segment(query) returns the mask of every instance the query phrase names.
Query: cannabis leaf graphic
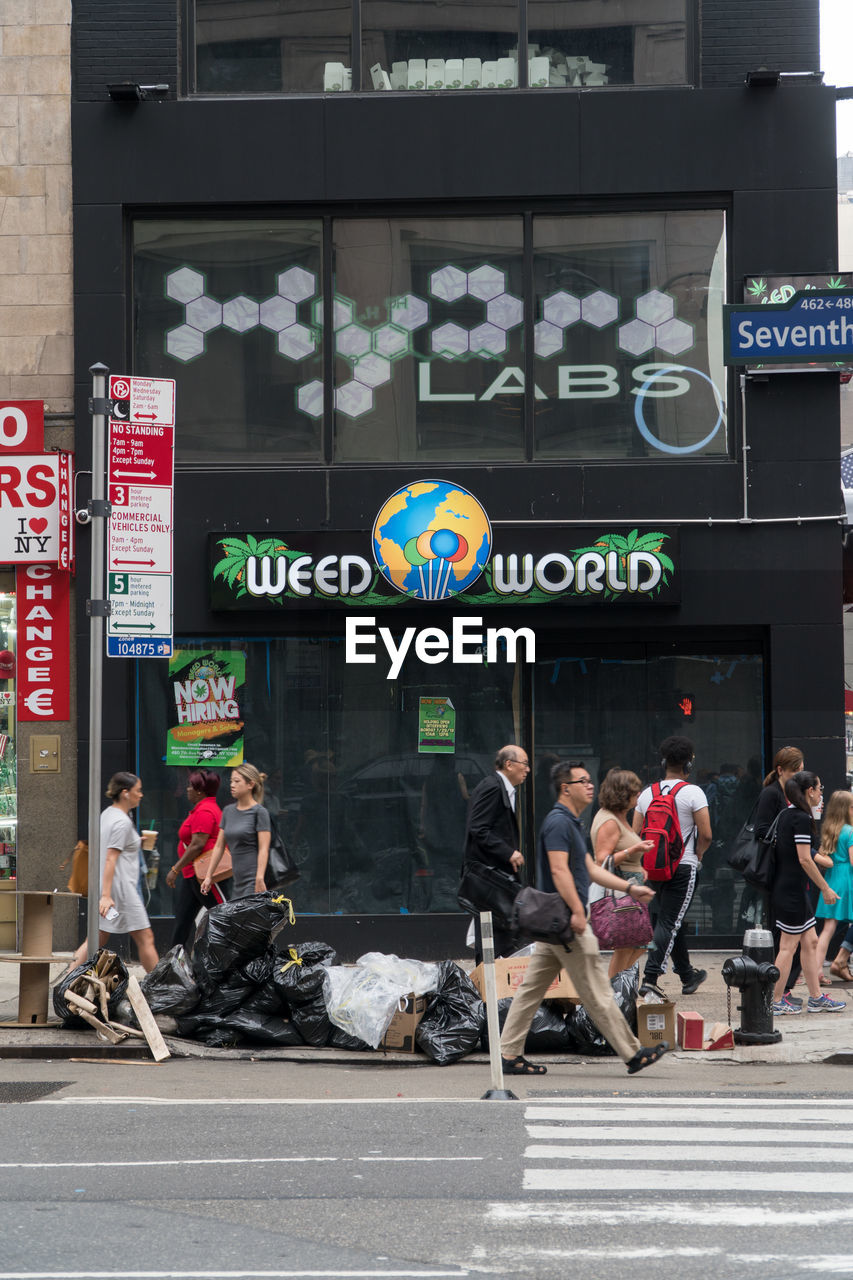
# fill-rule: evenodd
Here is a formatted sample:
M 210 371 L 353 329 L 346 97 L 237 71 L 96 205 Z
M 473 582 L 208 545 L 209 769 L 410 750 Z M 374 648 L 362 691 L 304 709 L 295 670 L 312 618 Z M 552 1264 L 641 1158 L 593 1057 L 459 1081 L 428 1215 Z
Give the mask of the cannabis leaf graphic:
M 762 279 L 759 279 L 750 281 L 746 291 L 753 297 L 759 297 L 765 293 L 767 289 L 767 282 Z
M 236 588 L 236 597 L 248 595 L 245 585 L 246 564 L 250 557 L 273 556 L 283 555 L 291 560 L 298 558 L 301 553 L 290 548 L 280 538 L 272 537 L 259 540 L 249 533 L 245 539 L 234 537 L 226 537 L 218 540 L 218 544 L 225 552 L 225 556 L 213 568 L 213 578 L 221 577 L 228 587 Z M 273 597 L 280 604 L 281 597 Z

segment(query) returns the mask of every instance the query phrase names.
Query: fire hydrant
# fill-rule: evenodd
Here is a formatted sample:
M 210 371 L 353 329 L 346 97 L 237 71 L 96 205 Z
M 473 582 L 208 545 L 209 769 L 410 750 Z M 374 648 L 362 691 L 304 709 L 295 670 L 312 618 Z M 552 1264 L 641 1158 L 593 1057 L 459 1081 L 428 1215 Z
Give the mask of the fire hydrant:
M 773 934 L 763 929 L 750 929 L 745 932 L 742 956 L 725 960 L 722 969 L 722 978 L 728 987 L 741 991 L 741 1003 L 742 1025 L 734 1031 L 734 1042 L 741 1044 L 771 1044 L 782 1040 L 781 1032 L 773 1028 L 772 996 L 775 984 L 779 978 L 779 971 L 774 962 Z

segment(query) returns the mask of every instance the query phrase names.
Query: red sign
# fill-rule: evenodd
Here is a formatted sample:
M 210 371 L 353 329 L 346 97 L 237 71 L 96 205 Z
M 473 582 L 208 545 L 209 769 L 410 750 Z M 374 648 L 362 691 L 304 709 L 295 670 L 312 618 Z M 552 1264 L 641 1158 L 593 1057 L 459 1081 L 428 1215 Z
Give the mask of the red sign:
M 138 484 L 171 486 L 173 478 L 173 446 L 174 428 L 165 426 L 111 421 L 109 432 L 109 479 L 111 484 Z
M 73 571 L 74 561 L 74 544 L 73 539 L 74 525 L 72 505 L 73 491 L 73 453 L 60 453 L 59 457 L 60 463 L 58 480 L 59 504 L 59 534 L 58 567 L 67 571 Z
M 16 587 L 17 635 L 17 717 L 19 721 L 70 720 L 70 642 L 69 575 L 67 571 L 43 564 L 18 566 Z
M 27 400 L 23 401 L 0 401 L 0 455 L 15 453 L 35 454 L 44 451 L 44 405 L 42 400 Z

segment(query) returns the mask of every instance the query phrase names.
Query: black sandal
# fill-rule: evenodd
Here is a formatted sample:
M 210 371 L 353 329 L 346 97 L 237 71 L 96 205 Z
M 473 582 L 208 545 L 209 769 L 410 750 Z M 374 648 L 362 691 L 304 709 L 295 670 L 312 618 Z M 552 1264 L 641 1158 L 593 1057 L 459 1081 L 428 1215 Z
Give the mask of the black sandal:
M 633 1074 L 654 1063 L 668 1051 L 669 1043 L 665 1041 L 656 1046 L 641 1048 L 627 1064 L 628 1073 Z
M 543 1065 L 531 1063 L 520 1055 L 515 1058 L 510 1060 L 502 1057 L 502 1067 L 504 1074 L 513 1075 L 543 1075 L 547 1073 L 547 1068 Z

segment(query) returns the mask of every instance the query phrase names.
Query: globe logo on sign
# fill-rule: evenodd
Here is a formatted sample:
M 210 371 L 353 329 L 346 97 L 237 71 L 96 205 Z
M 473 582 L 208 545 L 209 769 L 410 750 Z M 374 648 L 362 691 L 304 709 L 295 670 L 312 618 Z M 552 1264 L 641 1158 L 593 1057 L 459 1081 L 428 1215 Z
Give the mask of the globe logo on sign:
M 374 555 L 380 572 L 395 589 L 416 599 L 432 601 L 447 599 L 464 591 L 476 581 L 487 564 L 491 551 L 491 527 L 485 510 L 470 492 L 458 485 L 438 480 L 420 480 L 401 488 L 388 498 L 377 515 L 372 532 Z

